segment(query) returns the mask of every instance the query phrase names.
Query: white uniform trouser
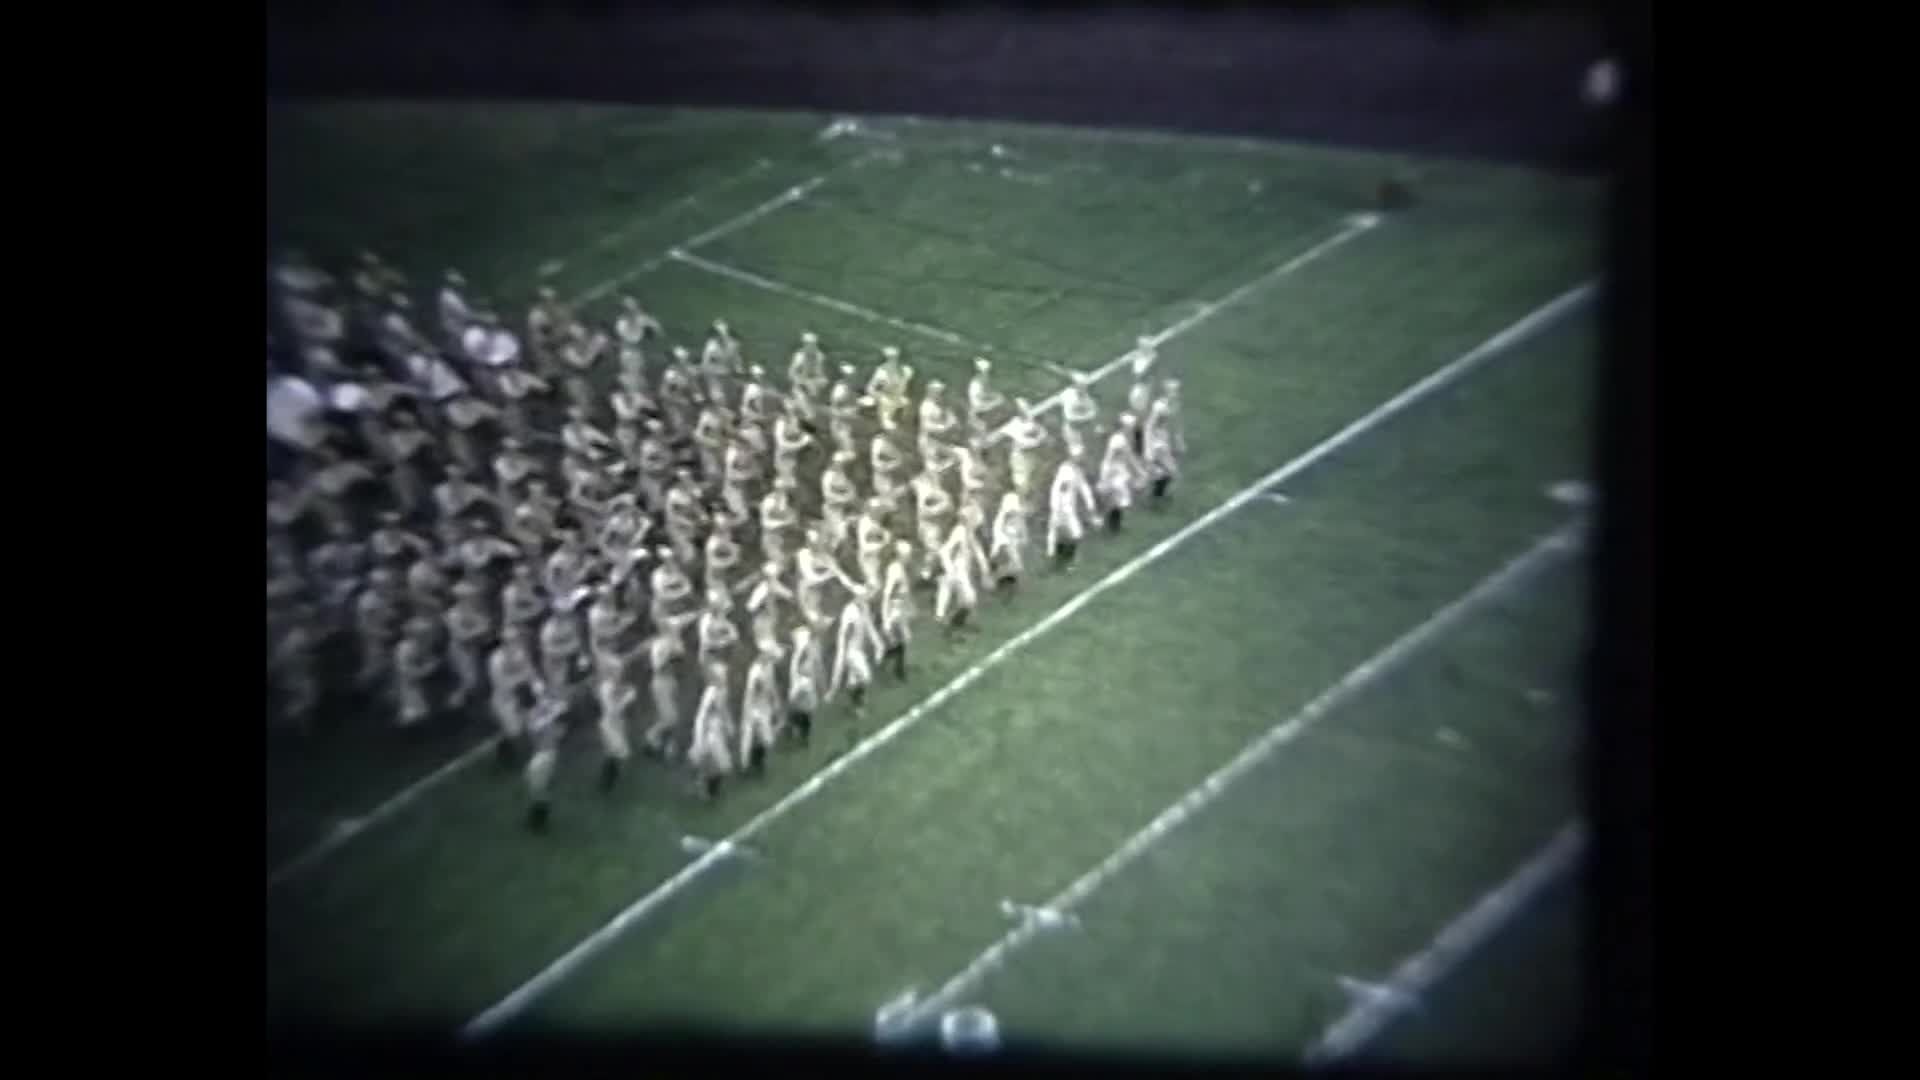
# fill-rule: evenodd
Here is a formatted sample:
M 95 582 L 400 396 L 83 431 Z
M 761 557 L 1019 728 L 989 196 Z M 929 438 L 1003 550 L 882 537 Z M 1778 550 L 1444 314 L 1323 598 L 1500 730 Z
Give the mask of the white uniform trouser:
M 535 736 L 535 748 L 526 765 L 525 776 L 530 796 L 537 801 L 544 800 L 550 788 L 557 761 L 556 737 L 548 731 Z
M 603 708 L 598 723 L 598 732 L 604 752 L 612 760 L 624 762 L 630 757 L 630 748 L 627 731 L 627 719 L 624 710 L 610 712 Z
M 1101 475 L 1100 493 L 1105 500 L 1107 508 L 1125 510 L 1130 508 L 1133 498 L 1133 478 L 1130 472 L 1124 469 L 1116 469 Z
M 1084 528 L 1080 520 L 1077 507 L 1072 504 L 1062 507 L 1055 507 L 1050 515 L 1047 533 L 1047 555 L 1053 557 L 1062 542 L 1078 543 L 1084 535 Z
M 732 771 L 733 760 L 727 740 L 727 725 L 723 722 L 712 722 L 701 726 L 696 732 L 694 740 L 688 751 L 687 760 L 694 767 L 710 774 L 724 774 Z
M 848 650 L 841 659 L 842 666 L 840 685 L 848 689 L 857 689 L 866 687 L 872 683 L 872 664 L 863 646 L 857 646 Z
M 819 690 L 811 677 L 802 677 L 793 681 L 789 694 L 789 708 L 796 713 L 810 714 L 818 710 L 820 703 Z
M 456 697 L 463 701 L 480 688 L 481 670 L 479 659 L 479 646 L 477 642 L 463 642 L 456 640 L 450 644 L 450 659 L 458 681 Z
M 845 543 L 851 528 L 851 518 L 846 509 L 844 504 L 828 503 L 823 508 L 822 524 L 829 549 L 838 552 Z
M 744 761 L 750 760 L 755 747 L 771 749 L 775 742 L 775 709 L 772 705 L 752 704 L 743 709 L 739 746 L 739 757 Z
M 977 594 L 970 575 L 956 575 L 948 574 L 941 577 L 936 598 L 936 618 L 944 622 L 954 611 L 974 608 L 977 602 Z
M 678 697 L 677 679 L 670 675 L 656 675 L 651 681 L 651 694 L 654 707 L 655 719 L 642 736 L 645 744 L 656 749 L 664 750 L 670 737 L 679 726 Z
M 411 726 L 424 720 L 430 712 L 424 681 L 403 677 L 396 677 L 396 689 L 400 705 L 399 723 L 402 727 Z
M 939 572 L 939 557 L 938 553 L 945 530 L 945 523 L 931 520 L 919 522 L 919 536 L 922 549 L 921 578 L 930 578 Z
M 1010 456 L 1010 468 L 1012 488 L 1024 502 L 1031 494 L 1031 482 L 1034 466 L 1034 457 L 1033 452 L 1015 449 Z
M 563 691 L 572 681 L 575 664 L 578 652 L 573 650 L 556 652 L 542 650 L 543 672 L 549 686 L 558 691 Z
M 1018 577 L 1024 572 L 1023 549 L 1024 545 L 1012 544 L 997 539 L 989 552 L 989 560 L 1000 576 Z
M 491 697 L 491 710 L 502 735 L 509 739 L 517 739 L 525 732 L 527 717 L 519 699 L 516 687 L 496 687 Z

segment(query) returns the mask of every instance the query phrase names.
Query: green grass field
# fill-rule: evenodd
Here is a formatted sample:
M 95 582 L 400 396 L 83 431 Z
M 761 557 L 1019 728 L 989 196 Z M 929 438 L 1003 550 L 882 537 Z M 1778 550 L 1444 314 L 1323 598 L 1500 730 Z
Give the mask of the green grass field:
M 1092 869 L 1234 755 L 1574 517 L 1546 488 L 1586 479 L 1595 317 L 1577 304 L 1290 476 L 1275 492 L 1186 528 L 1426 376 L 1596 276 L 1597 185 L 1510 168 L 1231 140 L 1143 137 L 1013 125 L 875 119 L 829 140 L 826 116 L 585 108 L 356 105 L 275 109 L 269 136 L 269 226 L 275 242 L 328 260 L 369 247 L 428 285 L 449 265 L 516 317 L 546 262 L 560 294 L 605 307 L 629 291 L 692 348 L 716 316 L 729 320 L 751 360 L 778 372 L 802 329 L 818 332 L 832 359 L 869 367 L 880 344 L 899 344 L 922 374 L 961 388 L 975 353 L 990 349 L 1002 387 L 1037 400 L 1125 352 L 1137 336 L 1187 323 L 1159 361 L 1182 380 L 1191 452 L 1172 500 L 1089 542 L 1071 574 L 1042 571 L 957 641 L 924 627 L 908 683 L 883 682 L 863 717 L 826 715 L 811 748 L 780 753 L 764 776 L 701 806 L 662 770 L 603 797 L 590 737 L 566 747 L 550 836 L 521 829 L 522 787 L 479 755 L 268 890 L 268 1024 L 437 1025 L 451 1034 L 668 882 L 659 899 L 503 1013 L 503 1031 L 630 1031 L 655 1026 L 866 1037 L 880 1005 L 907 991 L 930 994 L 1012 929 L 999 901 L 1040 904 Z M 1316 719 L 1083 897 L 1080 926 L 1027 940 L 964 998 L 993 1009 L 1010 1044 L 1296 1055 L 1352 1004 L 1341 977 L 1378 982 L 1573 819 L 1586 564 L 1572 554 L 1502 590 Z M 1509 1058 L 1559 1046 L 1577 1008 L 1577 893 L 1559 885 L 1377 1042 L 1395 1057 Z M 311 739 L 269 742 L 266 863 L 277 868 L 488 735 L 486 723 L 403 744 L 373 715 Z M 1356 227 L 1382 177 L 1412 170 L 1419 202 Z M 749 857 L 693 863 L 681 835 L 718 839 L 753 821 Z M 912 718 L 770 818 L 763 812 L 900 716 Z M 1125 393 L 1120 371 L 1098 393 L 1109 412 Z

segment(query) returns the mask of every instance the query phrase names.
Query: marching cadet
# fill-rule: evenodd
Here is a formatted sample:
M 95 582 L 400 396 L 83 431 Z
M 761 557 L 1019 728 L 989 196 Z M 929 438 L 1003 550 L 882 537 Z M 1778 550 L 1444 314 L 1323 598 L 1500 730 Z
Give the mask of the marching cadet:
M 408 515 L 420 513 L 426 493 L 423 467 L 433 444 L 432 436 L 420 427 L 417 414 L 410 406 L 395 409 L 385 444 L 389 488 L 395 505 Z
M 382 566 L 374 569 L 369 576 L 368 582 L 355 599 L 355 620 L 361 659 L 356 684 L 363 688 L 378 683 L 388 672 L 388 663 L 399 623 L 398 581 L 392 570 Z
M 896 476 L 905 463 L 904 456 L 885 431 L 874 434 L 869 447 L 871 477 L 874 493 L 890 513 L 897 504 L 899 486 Z
M 822 659 L 813 627 L 803 622 L 792 631 L 793 647 L 789 670 L 788 695 L 789 721 L 803 745 L 809 740 L 813 715 L 820 706 L 820 689 L 823 683 Z
M 813 443 L 812 437 L 807 434 L 796 409 L 791 407 L 780 418 L 775 427 L 775 455 L 774 462 L 776 478 L 783 476 L 797 481 L 797 468 L 800 454 Z
M 1147 423 L 1143 426 L 1145 433 L 1143 442 L 1146 470 L 1151 481 L 1152 494 L 1156 500 L 1164 498 L 1178 472 L 1178 462 L 1174 452 L 1169 420 L 1170 404 L 1164 397 L 1152 402 Z
M 274 681 L 281 693 L 283 713 L 295 729 L 304 732 L 310 729 L 311 716 L 320 698 L 319 686 L 315 674 L 315 654 L 318 643 L 311 616 L 303 611 L 309 605 L 299 602 L 293 608 L 273 639 L 269 657 L 269 665 Z
M 809 331 L 802 333 L 800 346 L 795 352 L 789 365 L 788 378 L 789 388 L 803 392 L 809 398 L 817 396 L 825 390 L 829 381 L 826 371 L 826 358 L 818 343 L 816 335 Z M 811 416 L 802 416 L 802 420 L 811 420 Z
M 1089 390 L 1091 379 L 1086 373 L 1075 373 L 1071 384 L 1066 390 L 1062 399 L 1062 433 L 1063 443 L 1070 457 L 1078 457 L 1085 446 L 1081 432 L 1094 424 L 1098 416 L 1098 407 Z
M 821 477 L 822 525 L 829 551 L 837 551 L 844 545 L 850 526 L 853 510 L 859 499 L 858 491 L 848 476 L 845 468 L 855 460 L 855 454 L 849 450 L 836 451 Z
M 560 526 L 558 530 L 558 546 L 548 557 L 543 569 L 543 583 L 552 608 L 557 612 L 571 613 L 587 595 L 586 580 L 590 571 L 589 558 L 576 527 L 571 522 Z
M 777 396 L 767 387 L 765 371 L 760 365 L 752 365 L 739 397 L 739 414 L 743 425 L 751 424 L 763 427 L 773 422 L 776 416 Z
M 649 519 L 640 511 L 635 494 L 629 490 L 614 496 L 607 504 L 607 513 L 596 530 L 595 543 L 601 561 L 616 570 L 623 578 L 631 569 L 651 527 Z
M 923 467 L 939 472 L 945 471 L 951 464 L 946 442 L 948 436 L 958 427 L 958 421 L 942 400 L 944 385 L 940 380 L 932 380 L 927 383 L 926 392 L 919 411 L 918 446 Z
M 698 645 L 698 664 L 704 670 L 729 659 L 729 653 L 740 638 L 732 617 L 730 594 L 724 584 L 716 579 L 708 588 L 707 607 L 696 622 L 696 637 Z
M 323 446 L 316 451 L 317 467 L 311 475 L 309 504 L 328 525 L 339 524 L 351 527 L 354 519 L 350 499 L 351 492 L 359 485 L 372 483 L 376 479 L 371 470 L 359 462 L 346 459 L 330 446 Z
M 770 447 L 766 427 L 760 423 L 752 421 L 743 421 L 738 427 L 736 434 L 736 441 L 746 448 L 752 469 L 757 473 L 763 472 L 763 463 L 768 460 Z
M 644 355 L 641 347 L 647 338 L 660 336 L 663 332 L 661 324 L 642 309 L 635 298 L 629 295 L 622 297 L 620 314 L 615 321 L 616 336 L 620 344 L 619 359 L 623 380 L 629 373 L 644 378 Z
M 867 594 L 862 590 L 853 592 L 843 606 L 838 622 L 836 649 L 829 695 L 836 695 L 843 689 L 848 690 L 856 714 L 864 708 L 866 690 L 871 683 L 873 658 L 885 648 L 867 609 Z
M 307 511 L 310 489 L 281 479 L 269 480 L 267 491 L 266 516 L 269 534 L 290 537 Z
M 695 389 L 690 371 L 691 358 L 686 348 L 677 346 L 671 350 L 671 361 L 661 375 L 659 390 L 660 402 L 669 429 L 677 434 L 691 429 L 690 416 L 694 403 Z
M 829 421 L 830 438 L 836 453 L 842 450 L 854 451 L 856 446 L 853 422 L 861 408 L 861 399 L 855 396 L 851 386 L 852 367 L 844 367 L 846 377 L 835 384 L 830 396 L 827 409 Z
M 912 551 L 911 543 L 901 540 L 894 546 L 894 558 L 887 566 L 880 589 L 880 632 L 885 648 L 883 659 L 893 662 L 896 679 L 906 679 L 907 650 L 912 637 L 911 624 L 915 609 L 909 577 L 908 564 Z
M 770 556 L 762 565 L 760 572 L 742 580 L 735 590 L 748 592 L 746 607 L 752 618 L 751 628 L 756 648 L 761 652 L 779 651 L 778 616 L 777 601 L 795 604 L 795 594 L 781 582 L 782 561 Z
M 655 627 L 665 626 L 676 617 L 675 608 L 691 595 L 692 584 L 671 547 L 661 545 L 655 552 L 657 564 L 651 575 L 651 620 Z
M 1047 442 L 1046 428 L 1037 420 L 1029 403 L 1020 399 L 1016 404 L 1016 413 L 1008 429 L 1008 436 L 1011 443 L 1009 462 L 1012 489 L 1024 500 L 1031 497 L 1033 472 L 1038 452 Z
M 1165 420 L 1173 451 L 1179 456 L 1184 457 L 1187 452 L 1179 391 L 1181 386 L 1177 379 L 1169 378 L 1162 383 L 1163 391 L 1162 399 L 1167 404 Z
M 497 753 L 501 765 L 511 765 L 525 740 L 530 702 L 543 696 L 528 639 L 522 630 L 509 623 L 500 642 L 489 655 L 487 666 L 491 710 L 500 732 Z
M 476 520 L 468 522 L 467 534 L 457 549 L 459 564 L 472 579 L 485 581 L 493 563 L 504 561 L 511 565 L 516 564 L 521 556 L 520 550 L 512 544 L 493 534 L 484 522 Z
M 730 513 L 720 512 L 713 516 L 710 531 L 704 546 L 702 570 L 704 579 L 710 584 L 721 584 L 730 579 L 741 560 L 742 552 L 732 533 L 737 523 Z
M 615 445 L 624 459 L 631 464 L 638 466 L 642 427 L 649 415 L 657 409 L 646 390 L 643 371 L 624 367 L 618 377 L 619 387 L 609 397 L 615 420 L 613 435 Z
M 567 489 L 565 500 L 576 521 L 595 522 L 606 513 L 606 500 L 611 493 L 612 481 L 593 460 L 568 452 L 561 458 L 561 470 Z
M 481 425 L 498 419 L 500 414 L 498 409 L 467 391 L 449 400 L 445 408 L 449 429 L 446 441 L 446 447 L 453 460 L 471 473 L 482 472 L 485 467 L 479 448 L 479 430 Z
M 462 579 L 453 587 L 454 603 L 446 613 L 445 622 L 449 643 L 449 657 L 458 683 L 449 702 L 449 708 L 460 709 L 481 689 L 481 678 L 487 642 L 493 632 L 491 616 L 484 602 L 485 588 L 478 580 Z
M 648 420 L 645 426 L 646 435 L 641 444 L 639 466 L 639 486 L 649 512 L 659 513 L 665 506 L 665 494 L 673 468 L 673 455 L 669 447 L 664 424 L 658 420 Z
M 916 497 L 916 512 L 915 519 L 923 554 L 920 578 L 924 581 L 933 581 L 939 562 L 939 548 L 947 533 L 954 507 L 954 501 L 941 482 L 937 473 L 928 468 L 915 478 L 913 484 Z M 863 566 L 868 554 L 868 550 L 863 541 L 862 548 Z
M 570 611 L 556 610 L 549 613 L 541 626 L 538 639 L 540 648 L 543 678 L 549 692 L 570 699 L 573 691 L 574 676 L 580 665 L 582 647 L 579 620 Z
M 574 403 L 567 408 L 568 421 L 562 427 L 562 442 L 568 452 L 586 461 L 598 461 L 616 449 L 615 441 L 591 422 L 585 405 Z
M 850 591 L 857 591 L 857 587 L 841 568 L 826 545 L 823 532 L 817 526 L 808 530 L 807 542 L 796 555 L 796 604 L 807 622 L 817 624 L 828 619 L 821 606 L 821 590 L 829 583 L 837 580 Z
M 969 507 L 964 508 L 940 550 L 942 570 L 935 606 L 936 618 L 955 630 L 964 626 L 977 602 L 977 591 L 974 574 L 976 566 L 983 577 L 990 572 L 986 556 L 980 545 L 977 533 L 980 523 Z
M 463 295 L 466 288 L 465 279 L 459 271 L 448 268 L 437 297 L 437 304 L 439 319 L 447 343 L 451 346 L 457 346 L 474 317 L 474 312 Z
M 680 726 L 678 687 L 675 661 L 686 654 L 682 635 L 686 626 L 699 617 L 698 611 L 684 615 L 654 618 L 654 632 L 646 643 L 650 674 L 650 687 L 655 719 L 643 735 L 643 746 L 651 753 L 664 757 L 671 753 L 671 738 Z
M 693 434 L 693 439 L 698 449 L 701 478 L 708 484 L 718 481 L 723 477 L 723 457 L 729 441 L 729 420 L 727 411 L 717 398 L 700 411 Z
M 626 654 L 624 635 L 635 623 L 635 616 L 624 611 L 619 601 L 619 592 L 607 583 L 598 589 L 594 600 L 588 609 L 588 635 L 589 649 L 598 665 L 605 660 L 618 660 Z
M 706 381 L 708 401 L 715 403 L 723 402 L 729 396 L 726 392 L 726 379 L 743 373 L 740 347 L 724 320 L 714 320 L 712 331 L 704 346 L 701 357 L 701 372 Z
M 328 625 L 337 626 L 360 583 L 366 567 L 368 554 L 364 546 L 355 537 L 350 527 L 343 522 L 336 522 L 329 526 L 328 538 L 312 550 L 309 559 L 309 564 L 323 604 Z
M 405 583 L 412 614 L 416 615 L 435 616 L 444 611 L 449 584 L 446 567 L 457 565 L 457 542 L 443 552 L 421 553 L 415 557 L 405 571 Z
M 399 706 L 399 725 L 403 728 L 414 728 L 430 715 L 431 709 L 427 693 L 427 681 L 439 666 L 433 650 L 434 625 L 431 619 L 416 615 L 407 622 L 403 636 L 395 648 L 393 668 L 396 696 Z
M 682 563 L 693 563 L 698 556 L 699 548 L 696 538 L 709 521 L 691 470 L 683 469 L 677 471 L 675 484 L 667 493 L 665 531 L 676 556 Z
M 1028 530 L 1025 505 L 1017 493 L 1009 491 L 1002 496 L 1001 504 L 992 524 L 992 545 L 988 556 L 996 571 L 996 586 L 1004 589 L 1016 586 L 1024 571 L 1024 554 L 1028 541 Z
M 525 638 L 535 632 L 540 621 L 549 611 L 549 601 L 541 591 L 532 566 L 524 561 L 514 566 L 509 582 L 502 589 L 501 606 L 506 629 Z
M 953 449 L 959 465 L 961 492 L 960 507 L 970 507 L 977 520 L 987 521 L 987 491 L 991 478 L 984 460 L 984 452 L 979 452 L 963 447 Z
M 529 411 L 529 399 L 536 393 L 545 394 L 551 391 L 551 384 L 534 373 L 516 365 L 503 367 L 495 372 L 494 385 L 499 398 L 503 425 L 508 433 L 523 442 L 531 441 L 533 434 Z
M 502 448 L 493 461 L 493 469 L 499 502 L 502 507 L 511 507 L 517 504 L 522 488 L 538 470 L 540 464 L 526 451 L 522 439 L 509 434 L 502 442 Z
M 562 333 L 567 320 L 554 289 L 549 286 L 541 286 L 537 291 L 535 303 L 531 306 L 526 319 L 527 339 L 534 356 L 542 367 L 551 368 L 555 350 L 561 343 Z
M 1078 544 L 1084 533 L 1080 515 L 1082 506 L 1090 517 L 1097 512 L 1094 496 L 1079 462 L 1080 451 L 1075 447 L 1057 468 L 1050 489 L 1048 526 L 1046 547 L 1049 558 L 1057 558 L 1063 567 L 1070 566 L 1076 554 Z
M 1108 446 L 1100 468 L 1098 489 L 1105 502 L 1107 528 L 1116 533 L 1121 527 L 1124 513 L 1131 506 L 1135 487 L 1140 479 L 1142 470 L 1133 451 L 1135 424 L 1133 414 L 1122 414 L 1120 428 L 1109 437 Z
M 856 556 L 864 589 L 877 589 L 882 569 L 881 562 L 894 539 L 884 524 L 885 508 L 878 499 L 870 499 L 865 514 L 856 521 Z
M 602 791 L 612 791 L 630 755 L 628 736 L 628 713 L 638 694 L 622 663 L 596 663 L 595 691 L 599 712 L 597 729 L 604 756 L 600 778 Z
M 734 770 L 729 745 L 733 725 L 727 701 L 728 691 L 728 675 L 724 665 L 716 663 L 705 669 L 706 681 L 696 712 L 692 741 L 686 759 L 695 769 L 709 801 L 718 794 L 723 778 Z
M 905 382 L 899 349 L 894 346 L 882 347 L 882 359 L 870 375 L 862 397 L 871 400 L 876 406 L 897 399 Z M 882 409 L 877 417 L 884 429 L 891 431 L 897 426 L 897 416 L 891 416 Z
M 604 334 L 589 331 L 579 324 L 572 324 L 559 350 L 560 356 L 567 371 L 564 383 L 570 404 L 584 412 L 594 405 L 594 395 L 591 374 L 610 343 Z
M 526 778 L 530 800 L 527 824 L 534 832 L 544 832 L 549 823 L 551 783 L 557 760 L 558 745 L 564 732 L 560 721 L 570 707 L 566 695 L 552 685 L 544 687 L 528 718 L 527 737 L 531 750 L 526 769 Z
M 443 521 L 456 521 L 474 512 L 476 507 L 488 507 L 504 518 L 507 512 L 498 497 L 471 480 L 467 465 L 453 463 L 448 466 L 446 476 L 434 489 L 434 499 Z
M 370 536 L 369 545 L 373 559 L 378 566 L 399 568 L 409 556 L 427 556 L 432 554 L 432 547 L 424 538 L 406 528 L 400 512 L 387 509 L 380 514 L 380 524 Z
M 784 564 L 787 544 L 786 533 L 798 523 L 798 516 L 791 503 L 790 493 L 795 483 L 776 478 L 771 490 L 761 499 L 759 509 L 759 541 L 762 549 L 770 561 Z
M 1153 398 L 1152 386 L 1149 372 L 1157 357 L 1157 352 L 1151 338 L 1141 336 L 1138 340 L 1131 366 L 1135 381 L 1128 393 L 1128 411 L 1137 418 L 1147 417 Z M 1135 456 L 1144 456 L 1144 427 L 1133 431 Z
M 977 357 L 974 362 L 976 372 L 970 381 L 967 390 L 968 412 L 968 427 L 972 440 L 977 443 L 987 437 L 993 425 L 991 416 L 1005 404 L 1006 398 L 990 385 L 991 362 L 983 357 Z
M 755 773 L 763 770 L 765 754 L 775 745 L 777 733 L 775 723 L 780 704 L 777 669 L 781 653 L 776 639 L 773 651 L 762 649 L 757 652 L 748 669 L 742 700 L 739 756 L 744 766 Z
M 536 555 L 544 549 L 548 539 L 556 529 L 560 500 L 551 493 L 545 478 L 534 476 L 528 480 L 526 492 L 510 510 L 507 534 L 530 555 Z

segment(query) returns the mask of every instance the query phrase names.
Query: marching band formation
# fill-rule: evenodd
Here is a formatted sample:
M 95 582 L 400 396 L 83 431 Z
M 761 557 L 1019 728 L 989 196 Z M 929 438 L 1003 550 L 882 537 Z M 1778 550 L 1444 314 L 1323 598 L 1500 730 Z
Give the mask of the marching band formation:
M 483 707 L 496 727 L 502 767 L 523 767 L 533 828 L 547 825 L 553 776 L 566 731 L 592 717 L 609 790 L 631 762 L 630 722 L 640 720 L 639 752 L 686 769 L 707 799 L 733 774 L 755 772 L 782 739 L 808 741 L 824 708 L 843 699 L 856 714 L 876 677 L 904 680 L 927 591 L 935 620 L 957 633 L 988 590 L 1013 590 L 1029 571 L 1034 514 L 1044 516 L 1040 549 L 1064 571 L 1093 524 L 1117 531 L 1139 499 L 1166 497 L 1185 451 L 1177 380 L 1152 381 L 1153 343 L 1139 341 L 1126 408 L 1106 435 L 1088 377 L 1066 388 L 1053 429 L 1033 407 L 995 391 L 991 361 L 981 357 L 959 403 L 889 346 L 863 380 L 854 364 L 832 364 L 815 334 L 803 333 L 780 381 L 749 360 L 726 322 L 715 321 L 699 354 L 664 344 L 664 327 L 629 296 L 607 326 L 577 317 L 546 287 L 513 325 L 475 302 L 459 272 L 448 272 L 427 316 L 418 316 L 403 277 L 368 253 L 343 282 L 295 255 L 269 271 L 267 658 L 271 721 L 305 732 L 326 702 L 379 702 L 403 730 Z

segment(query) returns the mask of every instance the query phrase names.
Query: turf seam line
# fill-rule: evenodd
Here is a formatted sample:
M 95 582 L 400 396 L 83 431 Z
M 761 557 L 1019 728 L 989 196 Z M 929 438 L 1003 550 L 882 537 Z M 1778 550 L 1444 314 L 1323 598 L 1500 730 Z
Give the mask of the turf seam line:
M 741 229 L 780 209 L 800 201 L 840 172 L 857 167 L 878 156 L 876 152 L 869 152 L 811 177 L 789 188 L 752 209 L 677 244 L 633 268 L 582 293 L 568 303 L 577 308 L 593 302 L 622 285 L 665 264 L 673 251 L 690 251 Z
M 1556 530 L 1353 669 L 1290 717 L 1271 728 L 1167 807 L 1100 862 L 1038 908 L 1069 913 L 1171 833 L 1223 794 L 1231 784 L 1413 655 L 1489 601 L 1522 583 L 1555 560 L 1575 552 L 1581 526 L 1577 523 Z M 1026 922 L 1007 932 L 931 995 L 915 1004 L 901 1023 L 908 1026 L 922 1024 L 953 1005 L 1043 931 L 1034 922 Z
M 313 845 L 269 873 L 266 884 L 269 891 L 309 869 L 362 833 L 397 813 L 445 780 L 478 760 L 494 747 L 500 738 L 497 734 L 487 738 L 396 793 L 365 814 L 330 832 Z
M 1384 219 L 1372 213 L 1352 216 L 1341 230 L 1305 251 L 1266 271 L 1216 300 L 1203 302 L 1188 316 L 1146 337 L 1148 342 L 1157 348 L 1192 329 L 1240 301 L 1264 284 L 1291 274 L 1312 261 L 1379 225 Z M 1137 349 L 1130 349 L 1097 368 L 1085 374 L 1090 383 L 1099 383 L 1128 365 L 1137 354 Z M 1035 404 L 1032 410 L 1037 414 L 1061 407 L 1071 387 L 1066 387 Z M 992 432 L 988 440 L 991 445 L 1011 436 L 1011 421 Z
M 1116 586 L 1264 492 L 1308 468 L 1432 392 L 1452 382 L 1583 302 L 1594 290 L 1589 282 L 1548 303 L 1467 353 L 1426 376 L 1301 455 L 1260 478 L 1213 509 L 1109 573 L 1032 626 L 1008 640 L 966 670 L 737 828 L 726 840 L 739 846 L 798 806 L 872 752 L 899 735 L 1023 647 L 1066 620 L 1105 591 Z M 540 996 L 620 936 L 626 928 L 660 907 L 720 861 L 717 853 L 709 851 L 618 912 L 611 919 L 466 1024 L 458 1034 L 463 1041 L 482 1039 L 518 1015 Z
M 985 354 L 999 352 L 995 347 L 969 339 L 955 332 L 893 316 L 843 300 L 790 285 L 751 271 L 676 248 L 667 254 L 669 258 L 690 266 L 771 292 L 795 298 L 869 322 L 886 326 Z M 1069 378 L 1077 373 L 1072 368 L 1043 361 L 1032 365 Z
M 1578 821 L 1563 826 L 1550 841 L 1513 874 L 1446 925 L 1424 949 L 1401 963 L 1382 986 L 1386 992 L 1356 1003 L 1324 1031 L 1304 1056 L 1304 1065 L 1323 1066 L 1347 1059 L 1371 1042 L 1473 953 L 1500 932 L 1553 882 L 1577 865 L 1586 845 L 1585 827 Z

